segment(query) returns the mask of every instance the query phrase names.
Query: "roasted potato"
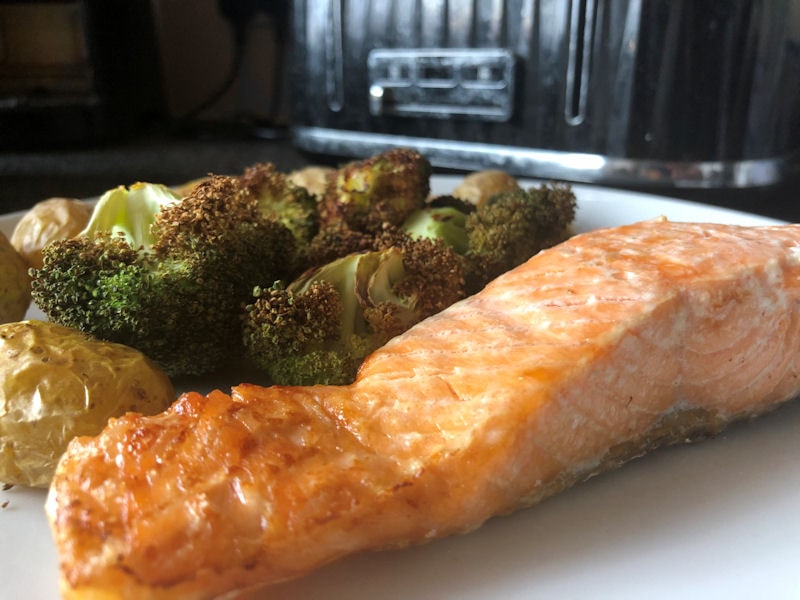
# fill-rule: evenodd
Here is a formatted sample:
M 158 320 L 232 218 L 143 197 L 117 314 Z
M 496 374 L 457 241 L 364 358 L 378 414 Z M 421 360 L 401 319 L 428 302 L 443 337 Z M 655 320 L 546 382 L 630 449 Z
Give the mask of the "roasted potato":
M 110 418 L 130 411 L 151 414 L 164 410 L 175 398 L 175 392 L 169 379 L 156 365 L 139 352 L 126 346 L 95 340 L 78 331 L 47 322 L 32 320 L 0 325 L 0 374 L 3 384 L 0 388 L 0 482 L 45 488 L 49 484 L 58 461 L 72 437 L 98 434 Z
M 23 319 L 31 302 L 31 281 L 28 271 L 28 266 L 25 260 L 12 245 L 6 236 L 0 231 L 0 323 L 6 323 Z
M 52 198 L 39 202 L 26 212 L 18 222 L 10 239 L 11 243 L 27 262 L 30 267 L 41 268 L 42 264 L 42 248 L 50 242 L 59 239 L 66 239 L 74 236 L 84 229 L 92 213 L 92 208 L 87 204 L 76 199 L 62 198 Z
M 485 170 L 473 172 L 463 178 L 461 183 L 453 190 L 452 195 L 457 198 L 470 202 L 477 205 L 483 202 L 492 196 L 501 192 L 514 190 L 520 187 L 517 179 L 505 172 L 500 170 Z
M 309 166 L 290 172 L 287 178 L 294 184 L 307 189 L 310 193 L 320 197 L 324 195 L 327 185 L 328 178 L 331 173 L 336 172 L 334 168 L 322 166 Z

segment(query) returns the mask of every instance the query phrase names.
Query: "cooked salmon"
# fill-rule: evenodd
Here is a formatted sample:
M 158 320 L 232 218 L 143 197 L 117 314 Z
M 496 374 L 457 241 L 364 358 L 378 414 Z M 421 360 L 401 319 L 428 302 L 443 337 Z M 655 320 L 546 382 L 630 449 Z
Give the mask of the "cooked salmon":
M 732 421 L 761 414 L 800 393 L 800 225 L 748 227 L 684 223 L 656 220 L 579 235 L 539 255 L 488 285 L 482 292 L 417 325 L 368 358 L 353 386 L 265 387 L 243 384 L 226 393 L 184 393 L 167 412 L 149 417 L 132 414 L 112 420 L 98 437 L 73 440 L 59 465 L 46 503 L 60 559 L 62 591 L 69 598 L 205 598 L 294 578 L 351 553 L 414 544 L 475 529 L 492 516 L 519 509 L 658 446 L 713 435 Z

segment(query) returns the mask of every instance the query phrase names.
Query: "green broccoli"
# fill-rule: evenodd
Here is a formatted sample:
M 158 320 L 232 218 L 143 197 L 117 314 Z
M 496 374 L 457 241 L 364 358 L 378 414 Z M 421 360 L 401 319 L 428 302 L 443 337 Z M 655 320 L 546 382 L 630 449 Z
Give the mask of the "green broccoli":
M 476 206 L 459 204 L 447 198 L 433 200 L 424 208 L 414 212 L 404 223 L 403 229 L 416 238 L 439 239 L 448 244 L 461 255 L 463 261 L 467 293 L 476 293 L 489 281 L 522 263 L 541 250 L 561 242 L 570 235 L 570 226 L 575 217 L 576 200 L 569 186 L 560 184 L 501 192 Z
M 325 194 L 320 204 L 320 217 L 323 225 L 342 223 L 353 230 L 377 234 L 385 224 L 400 226 L 412 212 L 423 207 L 430 189 L 431 164 L 424 156 L 413 150 L 398 147 L 364 160 L 351 162 L 338 169 L 329 179 Z
M 368 251 L 374 247 L 375 235 L 351 229 L 342 223 L 335 223 L 322 227 L 306 247 L 305 259 L 309 267 L 320 266 L 350 254 Z
M 415 238 L 440 239 L 452 247 L 458 254 L 463 255 L 469 250 L 469 237 L 466 230 L 466 224 L 468 215 L 475 211 L 475 205 L 461 201 L 451 196 L 441 196 L 432 199 L 425 207 L 414 212 L 407 218 L 402 227 Z
M 256 164 L 237 177 L 208 176 L 183 199 L 164 186 L 141 183 L 109 191 L 99 201 L 86 229 L 74 238 L 51 243 L 44 250 L 44 266 L 31 271 L 33 300 L 52 321 L 140 349 L 172 375 L 204 374 L 246 356 L 279 383 L 348 383 L 366 356 L 394 336 L 480 288 L 491 279 L 568 236 L 576 201 L 566 185 L 503 192 L 476 206 L 448 195 L 428 200 L 431 165 L 420 153 L 400 148 L 344 165 L 329 177 L 323 199 L 294 184 L 271 164 Z
M 259 207 L 265 215 L 275 217 L 291 231 L 301 247 L 309 243 L 319 230 L 319 217 L 317 207 L 318 199 L 306 189 L 291 182 L 287 175 L 277 170 L 273 163 L 262 163 L 248 167 L 240 178 L 241 186 L 248 190 L 258 199 Z
M 239 318 L 242 303 L 249 298 L 254 285 L 291 275 L 286 266 L 293 263 L 294 235 L 276 219 L 263 217 L 256 198 L 234 178 L 217 176 L 197 186 L 183 201 L 160 185 L 141 184 L 109 191 L 98 203 L 87 228 L 75 238 L 53 242 L 44 248 L 42 269 L 33 270 L 32 294 L 37 304 L 52 321 L 90 333 L 98 337 L 135 347 L 160 364 L 171 375 L 202 374 L 223 366 L 230 358 L 242 354 Z
M 464 281 L 459 256 L 442 241 L 417 240 L 395 228 L 388 227 L 374 238 L 372 250 L 345 256 L 307 272 L 286 286 L 278 282 L 268 289 L 255 288 L 252 303 L 246 306 L 243 317 L 243 339 L 247 354 L 253 363 L 268 373 L 272 382 L 287 385 L 305 385 L 317 383 L 346 384 L 353 381 L 358 368 L 368 354 L 423 319 L 436 313 L 464 297 Z
M 522 189 L 503 192 L 490 198 L 468 216 L 465 227 L 470 243 L 466 256 L 468 266 L 467 270 L 473 287 L 481 287 L 499 275 L 521 264 L 540 251 L 563 241 L 570 235 L 570 226 L 575 217 L 576 199 L 570 187 L 561 183 L 550 186 L 541 185 L 537 188 Z

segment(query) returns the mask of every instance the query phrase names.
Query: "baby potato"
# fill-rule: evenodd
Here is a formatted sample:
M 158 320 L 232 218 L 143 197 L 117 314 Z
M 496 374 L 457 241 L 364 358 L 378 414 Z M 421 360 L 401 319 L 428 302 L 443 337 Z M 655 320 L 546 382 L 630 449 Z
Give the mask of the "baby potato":
M 28 271 L 28 264 L 12 245 L 6 236 L 0 231 L 0 323 L 18 321 L 24 317 L 31 303 L 31 281 Z
M 42 248 L 51 241 L 70 238 L 82 231 L 88 222 L 93 209 L 88 205 L 76 199 L 62 198 L 51 198 L 39 202 L 26 212 L 18 222 L 11 236 L 11 243 L 25 259 L 30 267 L 41 268 L 42 264 Z
M 500 170 L 485 170 L 473 172 L 463 178 L 461 183 L 453 190 L 452 195 L 457 198 L 470 202 L 477 205 L 483 202 L 492 196 L 501 192 L 514 190 L 520 187 L 517 179 L 505 172 Z
M 323 166 L 309 166 L 293 171 L 288 174 L 288 179 L 293 183 L 308 190 L 310 193 L 320 197 L 324 195 L 327 186 L 328 176 L 336 170 L 332 168 Z
M 164 372 L 138 351 L 123 345 L 95 340 L 78 331 L 48 322 L 30 320 L 0 325 L 0 474 L 0 482 L 38 487 L 48 486 L 58 461 L 72 437 L 98 434 L 110 418 L 130 411 L 153 415 L 167 408 L 175 398 L 174 386 Z

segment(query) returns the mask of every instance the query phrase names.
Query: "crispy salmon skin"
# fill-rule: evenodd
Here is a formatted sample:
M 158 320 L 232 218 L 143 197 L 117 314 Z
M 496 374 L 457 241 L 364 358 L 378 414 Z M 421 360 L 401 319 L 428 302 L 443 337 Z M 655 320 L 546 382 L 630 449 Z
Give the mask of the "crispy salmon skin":
M 484 290 L 416 326 L 367 358 L 353 386 L 276 387 L 238 386 L 231 393 L 183 394 L 166 413 L 150 417 L 131 414 L 111 421 L 99 437 L 74 439 L 58 467 L 46 505 L 59 555 L 63 595 L 70 598 L 205 598 L 297 577 L 353 552 L 414 544 L 476 528 L 488 518 L 523 507 L 658 446 L 716 433 L 733 420 L 757 416 L 800 393 L 800 225 L 750 227 L 671 222 L 661 219 L 583 234 L 540 254 L 490 284 Z

